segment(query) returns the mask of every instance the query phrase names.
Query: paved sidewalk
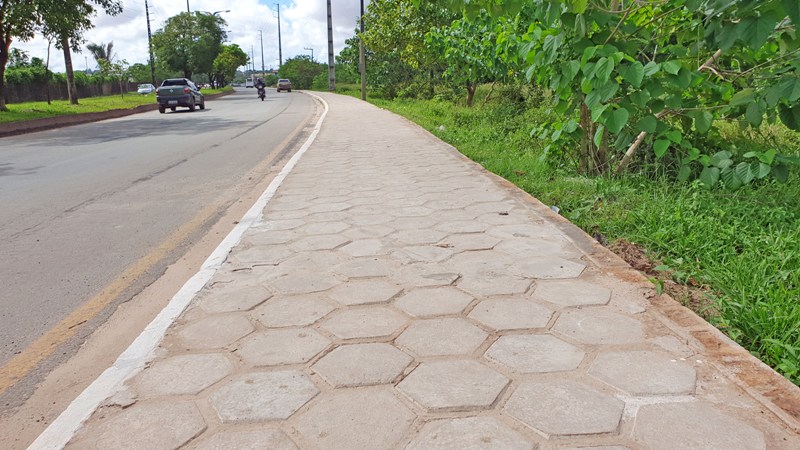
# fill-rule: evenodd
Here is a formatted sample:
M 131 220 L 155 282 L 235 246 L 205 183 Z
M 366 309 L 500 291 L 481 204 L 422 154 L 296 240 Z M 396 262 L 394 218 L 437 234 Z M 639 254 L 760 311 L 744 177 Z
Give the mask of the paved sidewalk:
M 224 266 L 168 332 L 154 361 L 93 415 L 67 448 L 318 449 L 530 449 L 534 448 L 673 449 L 800 449 L 800 440 L 792 416 L 754 398 L 717 369 L 723 360 L 699 352 L 697 342 L 670 325 L 649 299 L 651 288 L 639 279 L 620 276 L 613 261 L 588 256 L 575 233 L 564 232 L 564 222 L 417 127 L 389 113 L 347 97 L 324 95 L 331 109 L 320 135 L 267 205 L 264 222 L 247 232 Z

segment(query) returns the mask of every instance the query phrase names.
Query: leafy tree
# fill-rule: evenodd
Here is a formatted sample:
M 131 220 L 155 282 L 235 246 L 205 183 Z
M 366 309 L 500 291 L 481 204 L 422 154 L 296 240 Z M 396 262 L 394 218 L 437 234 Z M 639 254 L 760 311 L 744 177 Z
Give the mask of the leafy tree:
M 128 68 L 128 75 L 130 80 L 134 82 L 141 83 L 147 83 L 151 82 L 151 74 L 149 65 L 144 64 L 140 63 L 135 63 Z
M 26 41 L 33 37 L 38 21 L 38 16 L 36 13 L 36 4 L 31 0 L 2 0 L 0 3 L 0 111 L 7 111 L 4 93 L 6 66 L 10 56 L 10 47 L 14 38 Z
M 312 61 L 310 55 L 299 55 L 285 61 L 279 70 L 279 78 L 287 78 L 291 80 L 294 89 L 308 89 L 312 88 L 314 79 L 321 73 L 327 72 L 327 65 Z
M 215 59 L 213 65 L 214 73 L 220 87 L 225 86 L 229 80 L 234 78 L 238 68 L 247 64 L 249 60 L 248 56 L 237 44 L 223 45 L 222 49 Z
M 120 90 L 121 97 L 124 97 L 125 92 L 127 89 L 127 82 L 129 77 L 128 72 L 128 64 L 126 60 L 122 60 L 114 62 L 104 59 L 99 60 L 101 73 L 110 79 L 118 82 Z
M 35 0 L 38 4 L 39 12 L 41 19 L 43 34 L 55 41 L 56 47 L 63 51 L 67 77 L 67 85 L 71 104 L 78 104 L 77 92 L 75 82 L 71 51 L 80 51 L 84 32 L 94 26 L 91 20 L 96 14 L 96 8 L 102 8 L 107 15 L 116 15 L 122 13 L 122 2 L 118 0 Z
M 113 52 L 114 45 L 113 40 L 107 44 L 105 43 L 96 44 L 98 43 L 88 43 L 86 47 L 97 63 L 100 68 L 100 62 L 104 60 L 107 61 L 112 62 L 115 56 Z
M 26 67 L 30 65 L 30 60 L 29 53 L 25 51 L 21 50 L 17 48 L 11 48 L 9 52 L 8 65 L 7 63 L 8 68 L 17 68 Z
M 154 33 L 152 42 L 157 59 L 166 67 L 172 70 L 182 72 L 184 77 L 191 78 L 194 73 L 214 74 L 214 61 L 222 49 L 222 43 L 227 37 L 222 27 L 227 23 L 220 16 L 197 12 L 192 13 L 182 13 L 168 19 L 163 28 Z

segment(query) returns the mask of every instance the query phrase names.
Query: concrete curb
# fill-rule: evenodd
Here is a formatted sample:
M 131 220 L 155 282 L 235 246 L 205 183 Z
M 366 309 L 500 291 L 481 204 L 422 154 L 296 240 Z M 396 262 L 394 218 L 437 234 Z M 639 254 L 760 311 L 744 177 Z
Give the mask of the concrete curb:
M 63 127 L 88 123 L 127 116 L 144 112 L 152 111 L 158 109 L 158 104 L 141 105 L 130 109 L 120 109 L 98 112 L 67 115 L 0 124 L 0 138 L 5 137 L 49 130 Z M 211 100 L 231 94 L 231 92 L 225 92 L 206 96 L 206 100 Z
M 653 286 L 646 276 L 633 268 L 629 264 L 564 217 L 554 212 L 540 201 L 509 181 L 487 170 L 461 153 L 453 146 L 443 141 L 419 125 L 403 117 L 409 123 L 425 134 L 430 135 L 452 151 L 456 156 L 487 174 L 494 182 L 522 201 L 531 205 L 541 216 L 546 217 L 569 238 L 576 247 L 602 270 L 623 280 L 635 283 L 654 292 L 650 302 L 651 309 L 663 324 L 683 339 L 687 344 L 710 358 L 710 362 L 722 373 L 781 420 L 793 431 L 800 433 L 800 388 L 754 356 L 715 327 L 666 294 L 656 296 Z

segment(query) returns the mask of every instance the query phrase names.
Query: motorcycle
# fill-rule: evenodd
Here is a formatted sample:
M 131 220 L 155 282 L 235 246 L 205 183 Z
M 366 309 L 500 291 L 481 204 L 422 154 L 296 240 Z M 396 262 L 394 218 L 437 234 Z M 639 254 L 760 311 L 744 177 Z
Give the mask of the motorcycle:
M 264 87 L 260 86 L 258 88 L 258 97 L 262 100 L 260 101 L 264 101 L 266 92 Z

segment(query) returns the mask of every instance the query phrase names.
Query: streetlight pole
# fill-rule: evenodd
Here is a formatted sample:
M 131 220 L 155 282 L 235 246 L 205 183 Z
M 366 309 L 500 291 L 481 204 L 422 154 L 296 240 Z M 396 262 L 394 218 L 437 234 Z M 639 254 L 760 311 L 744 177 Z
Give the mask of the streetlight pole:
M 263 33 L 260 29 L 261 50 L 261 54 L 262 70 L 262 78 L 264 75 L 265 70 L 264 59 L 263 40 Z
M 304 47 L 305 50 L 309 50 L 311 53 L 311 57 L 312 63 L 314 60 L 314 48 Z
M 188 13 L 192 12 L 190 10 L 189 0 L 186 0 L 187 9 L 187 13 Z
M 366 101 L 366 71 L 365 50 L 365 46 L 363 36 L 365 30 L 364 23 L 364 0 L 361 0 L 360 5 L 361 9 L 360 13 L 360 25 L 359 48 L 359 63 L 361 82 L 361 97 L 362 101 Z
M 334 92 L 335 90 L 335 74 L 334 55 L 333 40 L 332 19 L 332 15 L 331 0 L 327 0 L 327 10 L 328 44 L 328 55 L 329 77 L 329 91 Z
M 148 39 L 149 62 L 150 64 L 152 84 L 156 86 L 156 81 L 154 61 L 151 39 L 151 27 L 149 15 L 149 8 L 147 0 L 145 0 Z
M 277 9 L 278 29 L 279 51 L 279 67 L 282 66 L 282 54 L 281 33 L 280 8 L 280 3 L 276 3 Z

